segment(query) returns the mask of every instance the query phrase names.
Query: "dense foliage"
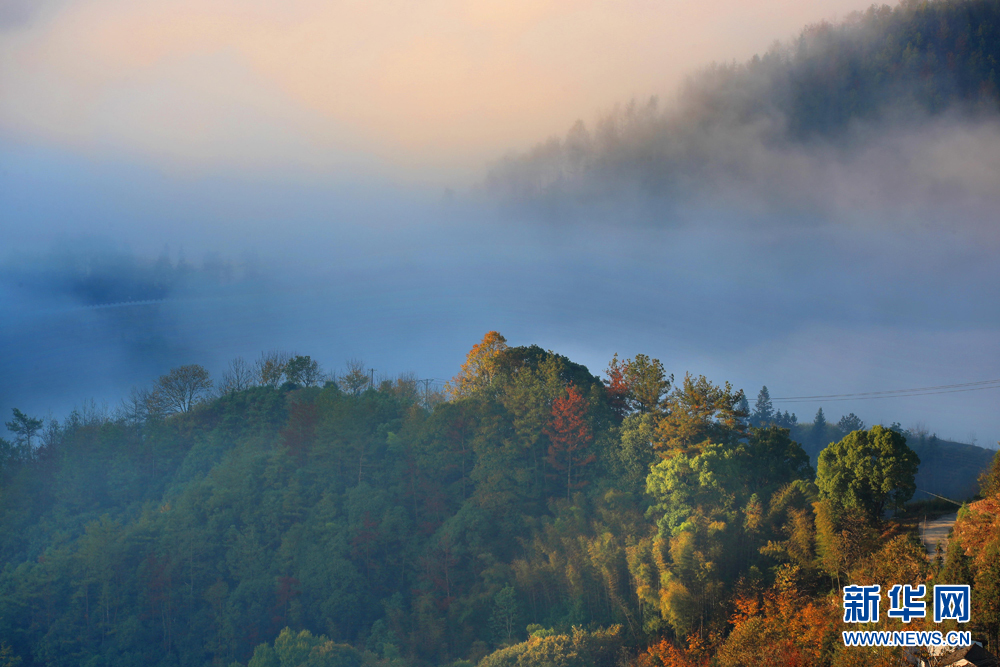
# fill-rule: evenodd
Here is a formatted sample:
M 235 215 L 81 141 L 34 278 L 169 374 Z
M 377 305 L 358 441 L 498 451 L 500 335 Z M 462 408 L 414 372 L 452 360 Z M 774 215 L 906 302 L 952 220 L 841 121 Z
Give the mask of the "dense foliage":
M 751 424 L 743 392 L 690 375 L 675 384 L 655 358 L 613 359 L 606 382 L 564 357 L 535 347 L 512 347 L 491 331 L 450 386 L 451 400 L 435 402 L 410 379 L 358 385 L 349 375 L 314 387 L 318 371 L 310 358 L 264 354 L 254 368 L 235 362 L 214 397 L 205 396 L 203 368 L 187 366 L 165 375 L 149 392 L 135 392 L 115 416 L 86 410 L 47 426 L 17 411 L 9 425 L 16 441 L 4 442 L 0 494 L 0 659 L 28 665 L 248 665 L 255 667 L 394 665 L 613 665 L 624 659 L 637 665 L 776 664 L 752 656 L 800 653 L 807 664 L 838 664 L 838 581 L 923 581 L 933 568 L 911 536 L 874 506 L 857 512 L 850 485 L 815 485 L 808 455 L 783 427 Z M 848 434 L 837 447 L 848 452 L 860 442 L 887 443 L 906 463 L 916 461 L 900 433 L 877 427 Z M 867 484 L 893 483 L 892 503 L 907 501 L 914 471 L 905 466 L 865 472 Z M 180 387 L 183 401 L 164 400 L 160 392 Z M 840 481 L 854 474 L 844 465 Z

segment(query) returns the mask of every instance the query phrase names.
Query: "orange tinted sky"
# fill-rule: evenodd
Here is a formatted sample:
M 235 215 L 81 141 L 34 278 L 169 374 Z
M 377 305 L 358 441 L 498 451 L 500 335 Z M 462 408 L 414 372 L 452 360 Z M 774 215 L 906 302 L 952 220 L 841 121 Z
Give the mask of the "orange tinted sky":
M 319 169 L 366 166 L 432 179 L 467 174 L 510 149 L 521 149 L 631 97 L 669 96 L 684 75 L 714 60 L 744 59 L 796 34 L 805 23 L 841 17 L 868 4 L 858 0 L 789 1 L 693 0 L 536 0 L 317 1 L 313 0 L 49 0 L 13 0 L 33 4 L 35 14 L 0 31 L 0 131 L 24 140 L 54 142 L 84 151 L 125 153 L 158 163 L 184 166 Z

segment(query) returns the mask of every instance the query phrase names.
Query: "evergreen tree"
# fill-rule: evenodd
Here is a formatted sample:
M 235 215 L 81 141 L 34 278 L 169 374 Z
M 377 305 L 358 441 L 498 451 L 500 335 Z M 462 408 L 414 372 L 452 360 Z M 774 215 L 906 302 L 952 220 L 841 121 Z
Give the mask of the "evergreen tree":
M 738 411 L 743 413 L 747 416 L 740 419 L 746 425 L 750 425 L 752 416 L 748 402 L 745 395 L 741 396 L 738 406 Z
M 775 411 L 774 424 L 781 428 L 791 429 L 797 425 L 797 416 L 793 413 L 789 413 L 786 409 L 783 413 L 779 411 Z
M 774 416 L 774 411 L 768 388 L 763 385 L 758 394 L 751 419 L 752 425 L 760 427 L 766 426 L 773 422 Z
M 810 435 L 814 445 L 821 448 L 825 443 L 827 426 L 827 422 L 822 407 L 820 407 L 815 415 Z
M 858 430 L 863 430 L 865 426 L 863 421 L 853 413 L 848 413 L 850 414 L 842 416 L 837 424 L 837 428 L 845 435 L 848 433 Z
M 15 441 L 18 447 L 30 453 L 32 446 L 32 441 L 35 436 L 42 427 L 43 423 L 41 419 L 30 417 L 17 408 L 13 408 L 13 420 L 4 424 L 10 432 L 15 434 Z
M 667 376 L 663 365 L 659 359 L 651 358 L 643 354 L 637 354 L 634 359 L 628 360 L 625 365 L 625 380 L 629 389 L 629 401 L 631 409 L 643 413 L 655 412 L 660 409 L 664 397 L 670 389 L 673 379 L 673 375 Z

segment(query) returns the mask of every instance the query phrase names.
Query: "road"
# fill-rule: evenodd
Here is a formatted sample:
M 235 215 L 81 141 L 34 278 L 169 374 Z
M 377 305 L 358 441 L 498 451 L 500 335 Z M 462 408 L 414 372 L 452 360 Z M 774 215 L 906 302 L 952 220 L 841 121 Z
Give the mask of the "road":
M 937 543 L 941 543 L 942 552 L 946 550 L 948 535 L 957 518 L 957 513 L 953 513 L 920 523 L 920 532 L 921 540 L 929 555 L 935 555 Z

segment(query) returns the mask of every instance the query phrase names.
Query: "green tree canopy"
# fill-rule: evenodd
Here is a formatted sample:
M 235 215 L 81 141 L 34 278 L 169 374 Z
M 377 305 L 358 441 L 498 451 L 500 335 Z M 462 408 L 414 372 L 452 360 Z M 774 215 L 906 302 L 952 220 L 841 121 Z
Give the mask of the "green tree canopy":
M 9 422 L 5 423 L 6 428 L 16 436 L 16 442 L 19 446 L 30 450 L 31 446 L 31 441 L 42 427 L 43 423 L 41 419 L 30 417 L 17 408 L 13 408 L 13 419 Z
M 920 461 L 915 452 L 907 446 L 905 437 L 900 433 L 876 424 L 867 431 L 861 430 L 850 433 L 837 443 L 832 443 L 820 453 L 816 482 L 822 497 L 831 499 L 837 508 L 862 511 L 872 523 L 879 522 L 886 508 L 898 508 L 911 498 L 915 490 L 915 477 Z

